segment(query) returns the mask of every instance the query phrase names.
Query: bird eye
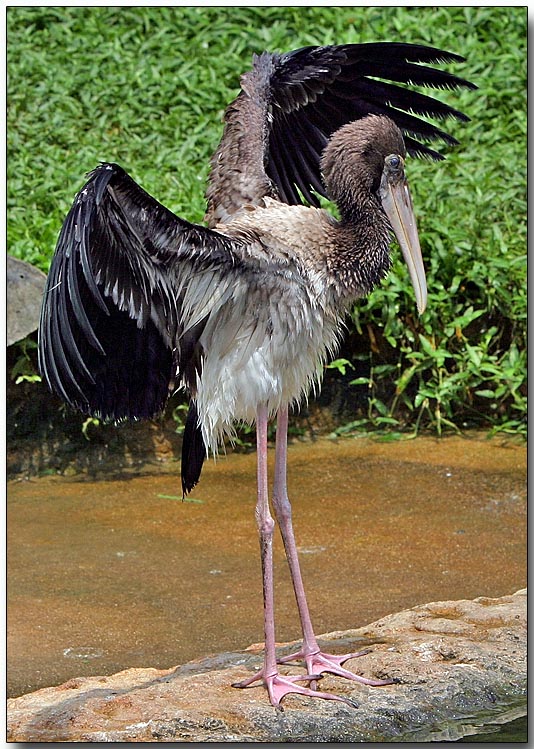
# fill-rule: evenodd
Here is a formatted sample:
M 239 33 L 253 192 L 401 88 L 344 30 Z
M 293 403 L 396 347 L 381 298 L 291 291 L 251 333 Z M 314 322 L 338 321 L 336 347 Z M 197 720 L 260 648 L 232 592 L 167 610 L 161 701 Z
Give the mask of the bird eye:
M 396 155 L 391 155 L 387 157 L 386 161 L 389 167 L 393 168 L 394 169 L 398 169 L 402 164 L 402 160 L 400 156 Z

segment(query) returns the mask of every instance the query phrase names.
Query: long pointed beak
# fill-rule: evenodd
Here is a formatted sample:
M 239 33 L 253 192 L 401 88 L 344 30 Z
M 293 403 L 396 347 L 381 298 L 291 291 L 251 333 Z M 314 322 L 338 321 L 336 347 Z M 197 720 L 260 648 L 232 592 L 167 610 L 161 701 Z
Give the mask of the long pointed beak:
M 410 277 L 415 294 L 418 311 L 421 315 L 426 308 L 427 298 L 427 289 L 425 273 L 411 197 L 407 181 L 403 175 L 400 179 L 393 179 L 385 173 L 382 180 L 380 192 L 382 204 L 401 248 L 402 253 L 409 270 Z

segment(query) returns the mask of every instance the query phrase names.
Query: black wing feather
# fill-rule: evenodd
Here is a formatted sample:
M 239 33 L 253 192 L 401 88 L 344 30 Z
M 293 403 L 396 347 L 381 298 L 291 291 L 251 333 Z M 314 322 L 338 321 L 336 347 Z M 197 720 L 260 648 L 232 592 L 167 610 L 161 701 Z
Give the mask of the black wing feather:
M 189 408 L 183 435 L 182 448 L 182 468 L 181 472 L 182 490 L 184 496 L 192 490 L 199 480 L 203 464 L 206 457 L 206 450 L 201 429 L 199 425 L 197 408 L 195 402 L 191 401 Z
M 303 48 L 281 55 L 264 53 L 254 58 L 253 69 L 242 77 L 242 91 L 225 113 L 226 127 L 219 147 L 213 159 L 209 185 L 206 194 L 208 201 L 207 218 L 212 226 L 227 219 L 247 202 L 257 203 L 268 194 L 290 204 L 305 202 L 318 205 L 317 194 L 325 195 L 320 172 L 320 157 L 325 144 L 336 130 L 351 121 L 371 114 L 388 115 L 404 133 L 409 154 L 438 160 L 444 157 L 427 142 L 439 140 L 449 146 L 458 142 L 443 130 L 417 116 L 422 115 L 428 118 L 469 120 L 463 113 L 436 99 L 396 84 L 416 85 L 437 89 L 477 88 L 472 84 L 448 72 L 429 66 L 440 63 L 462 62 L 464 57 L 427 46 L 384 42 Z
M 284 139 L 282 134 L 290 122 L 295 133 L 297 122 L 309 121 L 322 134 L 325 141 L 338 129 L 348 122 L 372 114 L 383 114 L 392 118 L 407 137 L 407 149 L 413 155 L 441 159 L 441 154 L 420 141 L 440 140 L 449 145 L 456 145 L 456 139 L 431 123 L 414 116 L 419 114 L 440 119 L 452 117 L 462 120 L 468 119 L 463 113 L 433 98 L 387 82 L 392 81 L 436 88 L 476 87 L 448 72 L 413 64 L 421 62 L 447 62 L 464 60 L 459 56 L 432 48 L 396 43 L 380 43 L 331 47 L 304 48 L 280 57 L 271 78 L 272 113 L 271 139 L 265 172 L 277 187 L 283 184 L 283 193 L 289 203 L 302 202 L 300 195 L 307 197 L 311 189 L 325 196 L 324 187 L 317 188 L 320 159 L 312 163 L 307 159 L 304 170 L 298 160 L 290 157 L 289 149 L 281 150 Z M 310 179 L 309 172 L 314 172 L 314 179 Z M 318 200 L 310 200 L 312 204 L 318 205 Z M 271 167 L 276 162 L 276 173 Z M 283 171 L 283 183 L 279 179 Z
M 168 320 L 159 320 L 159 327 L 151 320 L 145 319 L 140 327 L 139 304 L 133 304 L 129 287 L 139 279 L 139 268 L 135 269 L 136 262 L 128 262 L 128 252 L 134 251 L 122 232 L 122 245 L 112 233 L 117 218 L 111 209 L 102 207 L 113 181 L 124 180 L 126 174 L 113 165 L 104 165 L 92 173 L 89 180 L 77 196 L 62 228 L 48 277 L 41 312 L 39 343 L 40 369 L 49 386 L 68 403 L 84 412 L 105 419 L 142 418 L 152 416 L 162 408 L 168 396 L 168 389 L 174 372 L 172 351 L 161 332 L 164 325 L 176 325 L 172 308 L 167 304 Z M 143 288 L 145 307 L 151 307 L 161 294 L 157 283 L 153 283 L 149 296 L 147 288 Z M 149 258 L 144 257 L 145 269 L 149 278 L 154 275 Z M 112 275 L 114 291 L 110 289 Z
M 176 279 L 180 277 L 179 262 L 191 273 L 215 264 L 237 265 L 229 240 L 210 230 L 179 219 L 144 191 L 116 164 L 103 164 L 91 173 L 88 181 L 76 197 L 62 227 L 48 277 L 41 311 L 39 345 L 40 369 L 50 388 L 71 405 L 86 413 L 110 420 L 149 418 L 162 410 L 175 380 L 192 369 L 187 357 L 198 356 L 189 331 L 184 351 L 180 347 L 181 321 L 179 296 L 176 290 Z M 196 326 L 199 336 L 202 326 Z
M 39 368 L 49 387 L 67 403 L 85 413 L 107 420 L 150 418 L 162 410 L 175 383 L 184 383 L 194 398 L 197 377 L 203 367 L 200 339 L 208 318 L 196 319 L 197 308 L 189 310 L 190 296 L 204 301 L 198 305 L 207 310 L 215 289 L 200 281 L 208 270 L 219 291 L 226 283 L 230 289 L 232 273 L 243 273 L 243 263 L 253 272 L 258 260 L 250 258 L 245 244 L 208 229 L 180 219 L 155 200 L 115 164 L 102 164 L 90 174 L 87 182 L 77 195 L 61 229 L 45 288 L 39 327 Z M 197 417 L 188 418 L 184 449 L 190 463 L 182 465 L 184 492 L 190 490 L 198 480 L 205 454 L 205 448 Z

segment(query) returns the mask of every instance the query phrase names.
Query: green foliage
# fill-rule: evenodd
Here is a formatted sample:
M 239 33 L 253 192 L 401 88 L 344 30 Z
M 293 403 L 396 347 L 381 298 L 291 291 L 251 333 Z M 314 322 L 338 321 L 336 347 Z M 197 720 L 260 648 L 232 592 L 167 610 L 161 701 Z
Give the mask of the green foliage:
M 331 369 L 335 370 L 342 375 L 346 375 L 347 369 L 352 369 L 354 368 L 351 362 L 344 358 L 338 358 L 326 365 L 326 369 Z
M 16 351 L 16 355 L 15 362 L 11 369 L 10 377 L 17 385 L 23 383 L 36 383 L 41 382 L 41 378 L 37 371 L 34 363 L 37 346 L 36 342 L 29 337 L 27 337 L 14 344 Z
M 92 441 L 89 433 L 89 427 L 99 428 L 101 425 L 100 419 L 93 417 L 88 417 L 83 423 L 81 429 L 82 433 L 84 437 L 87 441 Z
M 240 74 L 249 67 L 252 54 L 266 49 L 282 51 L 305 45 L 385 40 L 399 40 L 428 44 L 464 54 L 468 62 L 447 68 L 477 83 L 479 91 L 438 92 L 439 97 L 471 116 L 470 124 L 447 122 L 444 126 L 462 142 L 440 164 L 411 160 L 408 169 L 428 276 L 428 310 L 418 319 L 407 271 L 396 253 L 395 267 L 387 280 L 352 312 L 355 329 L 368 338 L 368 376 L 355 378 L 355 387 L 366 387 L 370 395 L 368 412 L 359 420 L 368 427 L 397 430 L 430 427 L 438 432 L 467 425 L 491 425 L 495 430 L 520 431 L 525 429 L 526 397 L 526 7 L 96 7 L 8 7 L 8 226 L 9 252 L 47 270 L 61 223 L 86 173 L 101 160 L 119 161 L 148 190 L 172 210 L 194 222 L 202 219 L 209 160 L 221 136 L 221 114 L 238 89 Z M 337 364 L 340 375 L 349 366 Z
M 186 422 L 187 414 L 189 407 L 187 403 L 180 403 L 172 409 L 172 417 L 176 425 L 175 432 L 181 436 L 182 436 L 185 430 L 185 426 Z

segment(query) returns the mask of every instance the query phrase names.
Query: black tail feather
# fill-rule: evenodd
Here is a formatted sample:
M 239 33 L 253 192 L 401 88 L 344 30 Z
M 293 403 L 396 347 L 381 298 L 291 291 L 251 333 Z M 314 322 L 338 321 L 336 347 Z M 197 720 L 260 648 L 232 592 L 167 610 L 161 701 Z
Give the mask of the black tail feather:
M 186 421 L 183 437 L 182 450 L 181 477 L 183 496 L 189 493 L 194 487 L 198 483 L 206 455 L 206 449 L 203 438 L 201 429 L 198 422 L 198 416 L 196 404 L 191 400 Z

